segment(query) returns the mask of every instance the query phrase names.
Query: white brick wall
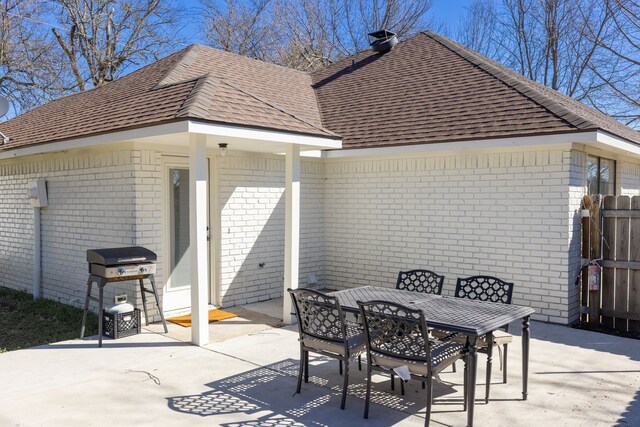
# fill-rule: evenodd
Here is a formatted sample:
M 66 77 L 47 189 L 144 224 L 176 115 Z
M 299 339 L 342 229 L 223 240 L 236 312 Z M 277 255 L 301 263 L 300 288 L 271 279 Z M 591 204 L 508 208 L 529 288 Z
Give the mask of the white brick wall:
M 162 213 L 162 191 L 160 155 L 154 151 L 144 150 L 119 149 L 115 151 L 101 151 L 50 155 L 46 160 L 29 158 L 17 163 L 3 162 L 0 166 L 0 209 L 5 219 L 0 240 L 0 285 L 8 287 L 33 291 L 33 213 L 26 196 L 27 183 L 36 178 L 46 178 L 50 205 L 42 210 L 42 297 L 83 307 L 88 275 L 85 250 L 93 248 L 140 245 L 157 252 L 159 257 L 157 281 L 161 295 L 163 282 Z M 127 294 L 130 301 L 141 308 L 141 298 L 136 282 L 113 283 L 105 288 L 105 304 L 111 303 L 115 294 Z M 158 319 L 152 296 L 148 295 L 149 314 L 152 319 Z
M 36 178 L 47 179 L 49 207 L 42 209 L 42 297 L 82 307 L 86 288 L 87 275 L 86 250 L 91 248 L 134 244 L 135 239 L 134 192 L 134 180 L 130 149 L 110 152 L 52 155 L 45 159 L 28 159 L 14 163 L 4 162 L 0 163 L 0 209 L 4 215 L 0 248 L 0 284 L 7 287 L 33 291 L 33 211 L 26 197 L 27 182 Z M 106 287 L 107 302 L 115 293 L 128 293 L 132 298 L 136 293 L 124 283 Z
M 78 306 L 83 305 L 87 278 L 86 249 L 104 247 L 138 245 L 147 247 L 158 254 L 158 271 L 156 277 L 161 296 L 166 274 L 165 258 L 162 238 L 164 209 L 163 205 L 164 177 L 162 152 L 149 149 L 128 150 L 52 156 L 46 160 L 27 159 L 21 163 L 0 165 L 1 176 L 0 207 L 5 222 L 0 243 L 0 285 L 32 291 L 33 235 L 33 213 L 26 196 L 27 182 L 39 177 L 47 178 L 50 206 L 42 211 L 42 246 L 43 268 L 42 292 L 44 297 Z M 284 163 L 281 157 L 236 154 L 221 161 L 220 184 L 222 207 L 222 304 L 228 306 L 267 299 L 281 296 L 283 283 Z M 321 287 L 324 273 L 323 204 L 323 166 L 320 160 L 302 160 L 301 254 L 300 279 L 304 286 L 308 274 L 315 273 Z M 132 281 L 105 287 L 105 298 L 108 303 L 116 293 L 127 293 L 131 301 L 141 307 L 141 297 Z M 150 318 L 157 319 L 157 312 L 149 295 Z
M 221 278 L 222 306 L 229 306 L 265 300 L 282 296 L 283 289 L 284 233 L 284 162 L 283 157 L 236 153 L 220 160 L 220 176 L 221 232 L 222 245 L 221 252 Z M 316 273 L 319 285 L 323 284 L 324 261 L 323 216 L 323 164 L 318 160 L 305 160 L 301 164 L 301 222 L 300 245 L 300 284 L 305 287 L 308 273 Z
M 478 274 L 490 274 L 515 282 L 514 302 L 530 305 L 537 310 L 536 318 L 565 323 L 569 317 L 568 304 L 569 261 L 567 256 L 571 230 L 567 216 L 570 155 L 562 151 L 486 154 L 417 156 L 413 158 L 364 160 L 330 160 L 326 165 L 325 209 L 326 219 L 326 286 L 339 288 L 363 285 L 394 286 L 398 270 L 425 267 L 445 275 L 444 294 L 453 292 L 456 277 Z
M 33 211 L 26 197 L 27 181 L 37 176 L 35 168 L 28 164 L 14 164 L 10 165 L 0 164 L 0 214 L 2 218 L 2 227 L 0 227 L 0 285 L 15 289 L 32 291 L 33 287 L 32 279 L 33 275 L 33 243 Z
M 616 161 L 617 169 L 617 177 L 619 190 L 618 194 L 620 195 L 635 196 L 640 195 L 640 164 L 635 163 L 623 160 Z
M 578 212 L 585 187 L 585 153 L 576 150 L 448 155 L 426 154 L 411 158 L 302 160 L 301 252 L 300 285 L 306 287 L 308 274 L 315 273 L 319 287 L 341 288 L 368 284 L 393 286 L 399 269 L 427 267 L 446 275 L 445 294 L 453 291 L 456 277 L 477 274 L 493 274 L 516 283 L 514 302 L 532 305 L 538 312 L 536 318 L 565 324 L 578 318 L 578 289 L 574 285 L 580 262 L 580 230 Z M 32 263 L 33 213 L 25 194 L 28 181 L 42 177 L 48 180 L 50 206 L 42 211 L 43 297 L 82 306 L 87 276 L 86 248 L 141 244 L 159 254 L 157 285 L 162 290 L 166 273 L 163 239 L 163 206 L 164 176 L 162 151 L 121 147 L 110 151 L 74 152 L 0 163 L 0 212 L 4 218 L 0 243 L 0 285 L 18 289 L 32 290 Z M 284 243 L 284 162 L 281 156 L 234 152 L 220 161 L 218 180 L 221 218 L 221 300 L 224 307 L 282 296 Z M 640 193 L 640 166 L 629 159 L 618 159 L 619 192 L 630 195 Z M 140 295 L 131 283 L 107 286 L 107 302 L 116 293 L 125 293 L 140 306 Z
M 569 153 L 565 153 L 565 161 L 568 162 L 569 178 L 569 191 L 568 220 L 569 242 L 568 265 L 569 279 L 568 288 L 569 292 L 568 321 L 570 323 L 578 320 L 580 312 L 580 286 L 576 283 L 581 267 L 581 221 L 580 214 L 582 198 L 587 192 L 586 166 L 587 158 L 586 153 L 574 150 Z
M 147 149 L 132 150 L 131 160 L 134 177 L 134 197 L 135 244 L 149 249 L 156 253 L 158 258 L 155 277 L 157 289 L 162 303 L 164 284 L 166 280 L 166 269 L 165 254 L 163 246 L 163 216 L 164 210 L 162 193 L 164 189 L 163 182 L 162 157 L 160 152 Z M 159 321 L 160 317 L 152 294 L 147 294 L 147 303 L 148 313 L 151 321 Z M 135 295 L 135 304 L 138 308 L 142 308 L 142 296 L 138 291 Z M 150 288 L 149 281 L 145 280 L 145 287 Z

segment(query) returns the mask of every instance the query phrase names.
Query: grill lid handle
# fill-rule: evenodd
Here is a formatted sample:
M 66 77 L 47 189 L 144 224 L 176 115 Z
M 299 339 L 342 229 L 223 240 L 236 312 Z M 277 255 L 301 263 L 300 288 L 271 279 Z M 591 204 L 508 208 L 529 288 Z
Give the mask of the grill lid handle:
M 146 257 L 130 257 L 128 258 L 118 258 L 118 263 L 128 263 L 137 262 L 146 261 Z

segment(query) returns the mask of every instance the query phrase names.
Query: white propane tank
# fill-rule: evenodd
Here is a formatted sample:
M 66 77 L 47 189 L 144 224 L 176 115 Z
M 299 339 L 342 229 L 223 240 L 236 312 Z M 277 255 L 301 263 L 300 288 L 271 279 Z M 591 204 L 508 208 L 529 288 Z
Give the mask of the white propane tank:
M 112 314 L 119 314 L 126 313 L 134 311 L 134 306 L 130 303 L 121 303 L 117 304 L 112 304 L 105 307 L 105 312 Z

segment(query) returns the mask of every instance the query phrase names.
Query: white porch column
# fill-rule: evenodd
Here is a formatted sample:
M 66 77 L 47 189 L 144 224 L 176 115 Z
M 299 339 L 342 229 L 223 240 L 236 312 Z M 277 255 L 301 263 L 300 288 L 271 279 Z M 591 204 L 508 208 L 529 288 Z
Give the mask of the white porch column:
M 208 322 L 208 284 L 207 217 L 207 205 L 208 201 L 207 182 L 206 136 L 201 134 L 191 134 L 189 150 L 190 226 L 191 280 L 192 343 L 199 346 L 205 345 L 209 343 Z
M 294 289 L 298 288 L 299 260 L 300 212 L 300 146 L 293 144 L 288 144 L 286 149 L 285 198 L 286 196 L 285 213 L 285 249 L 284 272 L 283 319 L 283 324 L 289 324 L 293 323 L 295 318 L 292 314 L 291 299 L 287 291 L 288 288 Z

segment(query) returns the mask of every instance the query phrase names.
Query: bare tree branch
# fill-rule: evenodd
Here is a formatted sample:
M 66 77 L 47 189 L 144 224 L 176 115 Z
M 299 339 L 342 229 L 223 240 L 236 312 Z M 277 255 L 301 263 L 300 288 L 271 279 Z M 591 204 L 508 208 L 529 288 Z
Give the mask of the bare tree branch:
M 207 42 L 211 45 L 222 50 L 267 61 L 272 58 L 272 47 L 275 35 L 272 28 L 269 6 L 271 0 L 249 0 L 245 1 L 231 0 L 201 0 L 201 7 L 204 24 L 204 31 Z
M 168 1 L 158 0 L 56 0 L 51 2 L 51 12 L 57 16 L 61 25 L 67 29 L 64 34 L 55 29 L 52 30 L 56 40 L 67 60 L 78 89 L 85 90 L 88 84 L 98 86 L 117 78 L 129 64 L 141 64 L 173 50 L 176 42 L 179 13 Z
M 261 59 L 302 70 L 309 71 L 315 70 L 343 57 L 369 47 L 367 33 L 381 29 L 387 29 L 395 32 L 402 38 L 424 28 L 430 23 L 426 15 L 431 5 L 431 0 L 246 0 L 201 0 L 208 43 L 221 49 Z
M 42 30 L 39 18 L 42 12 L 41 3 L 33 0 L 2 0 L 0 4 L 0 94 L 8 99 L 13 107 L 13 114 L 32 107 L 59 94 L 64 88 L 59 79 L 60 72 L 55 65 L 55 57 L 52 53 L 52 43 L 47 38 L 46 31 Z
M 584 102 L 615 117 L 634 123 L 640 122 L 640 84 L 640 2 L 636 0 L 478 0 L 471 4 L 466 17 L 462 20 L 458 39 L 464 44 L 516 70 L 525 76 Z
M 502 35 L 498 32 L 495 24 L 498 18 L 498 13 L 494 1 L 478 0 L 474 0 L 470 4 L 467 10 L 467 14 L 462 16 L 460 22 L 457 34 L 457 39 L 464 45 L 477 52 L 487 56 L 495 58 L 500 56 L 499 48 L 502 43 L 497 39 Z

